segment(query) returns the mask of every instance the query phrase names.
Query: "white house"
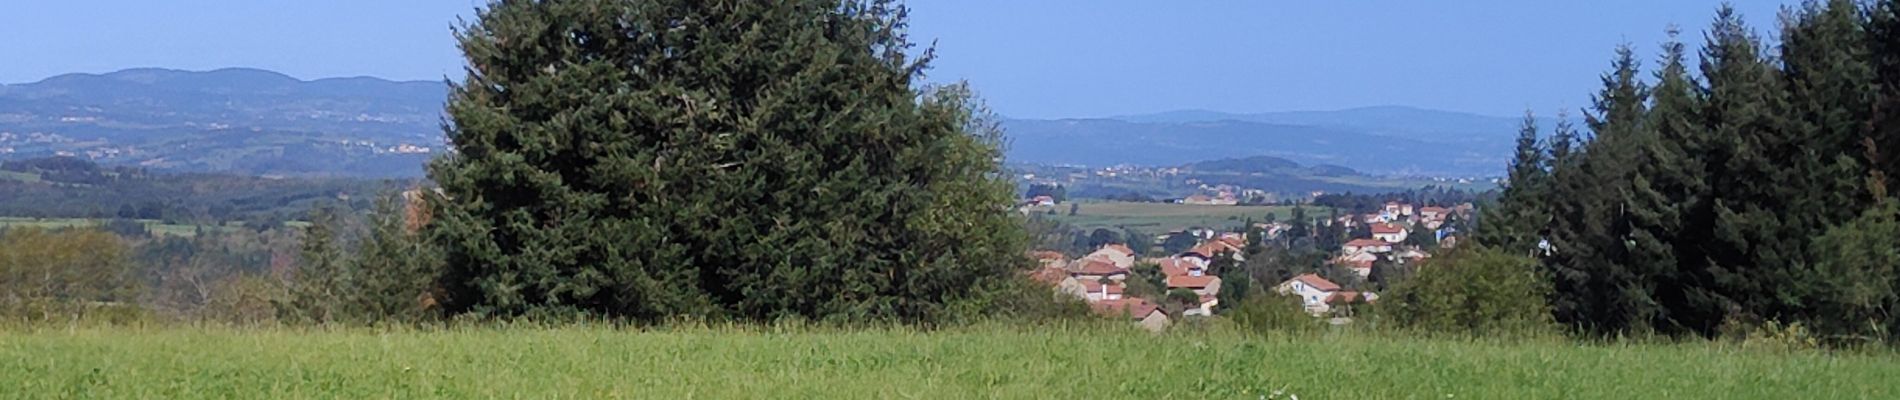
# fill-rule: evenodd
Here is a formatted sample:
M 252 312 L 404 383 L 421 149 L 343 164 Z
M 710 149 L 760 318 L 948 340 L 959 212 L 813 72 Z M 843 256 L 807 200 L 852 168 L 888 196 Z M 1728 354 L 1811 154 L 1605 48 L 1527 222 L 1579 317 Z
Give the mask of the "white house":
M 1327 312 L 1330 308 L 1327 301 L 1342 288 L 1337 284 L 1313 274 L 1303 274 L 1276 286 L 1276 292 L 1285 295 L 1295 295 L 1300 297 L 1303 305 L 1308 312 L 1317 314 Z
M 1381 223 L 1371 225 L 1372 238 L 1389 243 L 1401 243 L 1405 241 L 1409 233 L 1407 228 L 1401 225 L 1392 223 Z

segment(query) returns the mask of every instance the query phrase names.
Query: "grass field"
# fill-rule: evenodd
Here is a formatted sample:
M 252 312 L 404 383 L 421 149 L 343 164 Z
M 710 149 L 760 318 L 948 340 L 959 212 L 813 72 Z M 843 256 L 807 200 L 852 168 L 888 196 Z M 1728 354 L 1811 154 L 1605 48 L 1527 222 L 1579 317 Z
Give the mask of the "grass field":
M 40 228 L 49 229 L 96 226 L 103 224 L 105 220 L 76 218 L 36 218 L 0 217 L 0 228 L 10 227 L 19 228 Z M 199 226 L 176 224 L 165 224 L 161 221 L 155 220 L 140 220 L 153 235 L 190 237 L 196 235 Z M 207 229 L 236 229 L 229 226 L 224 227 L 207 227 Z
M 599 327 L 471 328 L 402 332 L 202 329 L 193 328 L 40 330 L 0 333 L 0 397 L 27 398 L 834 398 L 1200 398 L 1541 399 L 1709 398 L 1713 399 L 1896 398 L 1900 391 L 1900 359 L 1887 354 L 1784 353 L 1740 350 L 1709 343 L 1670 345 L 1580 345 L 1560 340 L 1509 343 L 1386 338 L 1355 335 L 1301 339 L 1252 337 L 1229 333 L 1178 333 L 1156 336 L 1129 329 L 986 327 L 922 333 L 908 330 L 725 329 L 629 330 Z
M 1052 208 L 1057 213 L 1048 217 L 1084 229 L 1128 227 L 1148 233 L 1159 234 L 1192 227 L 1204 227 L 1215 228 L 1241 225 L 1245 219 L 1264 220 L 1267 214 L 1274 213 L 1281 219 L 1290 218 L 1292 207 L 1270 206 L 1220 206 L 1161 203 L 1106 202 L 1082 201 L 1076 216 L 1068 215 L 1068 203 L 1043 208 L 1043 212 Z M 1319 207 L 1307 207 L 1308 216 L 1326 216 L 1327 209 Z
M 0 171 L 0 181 L 16 181 L 32 183 L 33 182 L 39 182 L 41 179 L 38 174 L 9 171 Z

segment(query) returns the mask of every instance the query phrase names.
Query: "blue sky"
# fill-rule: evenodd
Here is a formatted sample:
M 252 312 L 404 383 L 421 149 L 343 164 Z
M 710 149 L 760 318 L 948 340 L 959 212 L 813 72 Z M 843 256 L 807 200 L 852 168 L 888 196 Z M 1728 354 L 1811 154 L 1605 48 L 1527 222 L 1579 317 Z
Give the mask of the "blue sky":
M 1670 23 L 1682 26 L 1690 43 L 1698 43 L 1718 0 L 1602 0 L 1562 2 L 1507 0 L 1271 0 L 1237 1 L 1025 0 L 912 0 L 912 35 L 920 43 L 936 40 L 941 56 L 930 76 L 933 81 L 970 80 L 997 111 L 1015 117 L 1093 117 L 1187 109 L 1250 112 L 1335 109 L 1379 105 L 1400 105 L 1508 116 L 1529 108 L 1545 113 L 1585 106 L 1615 45 L 1628 40 L 1651 56 Z M 0 16 L 0 81 L 20 84 L 67 72 L 104 72 L 137 66 L 202 70 L 226 67 L 261 67 L 303 78 L 358 76 L 433 80 L 458 73 L 460 61 L 448 32 L 456 18 L 483 4 L 482 0 L 70 0 L 14 2 Z M 1758 30 L 1769 33 L 1781 1 L 1736 1 Z

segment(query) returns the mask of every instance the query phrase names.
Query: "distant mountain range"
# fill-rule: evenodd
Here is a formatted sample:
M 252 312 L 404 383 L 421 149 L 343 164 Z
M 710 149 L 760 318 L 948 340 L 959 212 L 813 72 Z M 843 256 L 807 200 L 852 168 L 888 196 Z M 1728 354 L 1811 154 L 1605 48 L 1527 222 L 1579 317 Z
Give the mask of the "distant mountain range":
M 345 78 L 304 81 L 273 72 L 253 69 L 228 69 L 200 72 L 159 69 L 133 69 L 104 74 L 67 74 L 28 84 L 0 85 L 0 157 L 16 159 L 68 154 L 111 164 L 137 165 L 166 170 L 231 172 L 258 175 L 338 175 L 384 177 L 419 177 L 423 162 L 442 149 L 440 116 L 447 90 L 442 82 L 398 82 L 372 78 Z
M 1095 119 L 1009 120 L 1004 122 L 1011 144 L 1008 154 L 1012 161 L 1103 166 L 1125 163 L 1152 165 L 1176 165 L 1203 160 L 1269 155 L 1309 164 L 1332 164 L 1379 174 L 1403 174 L 1480 176 L 1500 174 L 1510 153 L 1522 119 L 1389 106 L 1330 111 L 1241 114 L 1194 110 Z M 1547 130 L 1555 120 L 1541 119 L 1539 124 Z
M 440 124 L 447 89 L 444 82 L 401 82 L 370 78 L 301 80 L 270 71 L 238 68 L 199 72 L 158 69 L 133 69 L 104 74 L 67 74 L 28 84 L 0 85 L 0 160 L 70 155 L 116 165 L 136 165 L 165 170 L 226 172 L 257 175 L 404 177 L 421 176 L 424 162 L 444 150 Z M 1336 111 L 1236 114 L 1193 110 L 1095 119 L 1005 120 L 1011 162 L 1103 166 L 1120 164 L 1181 165 L 1197 161 L 1270 155 L 1308 164 L 1341 166 L 1376 174 L 1492 175 L 1501 172 L 1516 130 L 1517 119 L 1399 107 L 1376 107 Z

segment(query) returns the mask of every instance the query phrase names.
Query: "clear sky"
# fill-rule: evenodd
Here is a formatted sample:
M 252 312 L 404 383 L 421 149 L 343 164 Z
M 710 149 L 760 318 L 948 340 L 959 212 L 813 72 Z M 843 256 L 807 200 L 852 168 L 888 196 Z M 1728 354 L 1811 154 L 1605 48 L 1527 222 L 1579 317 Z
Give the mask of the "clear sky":
M 1546 113 L 1585 106 L 1616 43 L 1635 42 L 1642 54 L 1653 55 L 1669 24 L 1681 24 L 1690 43 L 1699 43 L 1717 0 L 1602 0 L 1578 1 L 1470 0 L 1447 1 L 1369 0 L 1137 1 L 1127 0 L 911 0 L 913 40 L 937 43 L 941 56 L 930 76 L 937 81 L 970 80 L 999 112 L 1016 117 L 1092 117 L 1186 109 L 1252 112 L 1399 105 L 1510 116 L 1529 108 Z M 22 83 L 68 72 L 106 72 L 135 66 L 201 70 L 231 67 L 265 68 L 304 78 L 351 76 L 438 80 L 458 73 L 460 62 L 449 33 L 458 15 L 466 16 L 484 0 L 67 0 L 10 2 L 0 17 L 0 83 Z M 1782 1 L 1750 0 L 1735 2 L 1760 32 L 1769 33 Z

